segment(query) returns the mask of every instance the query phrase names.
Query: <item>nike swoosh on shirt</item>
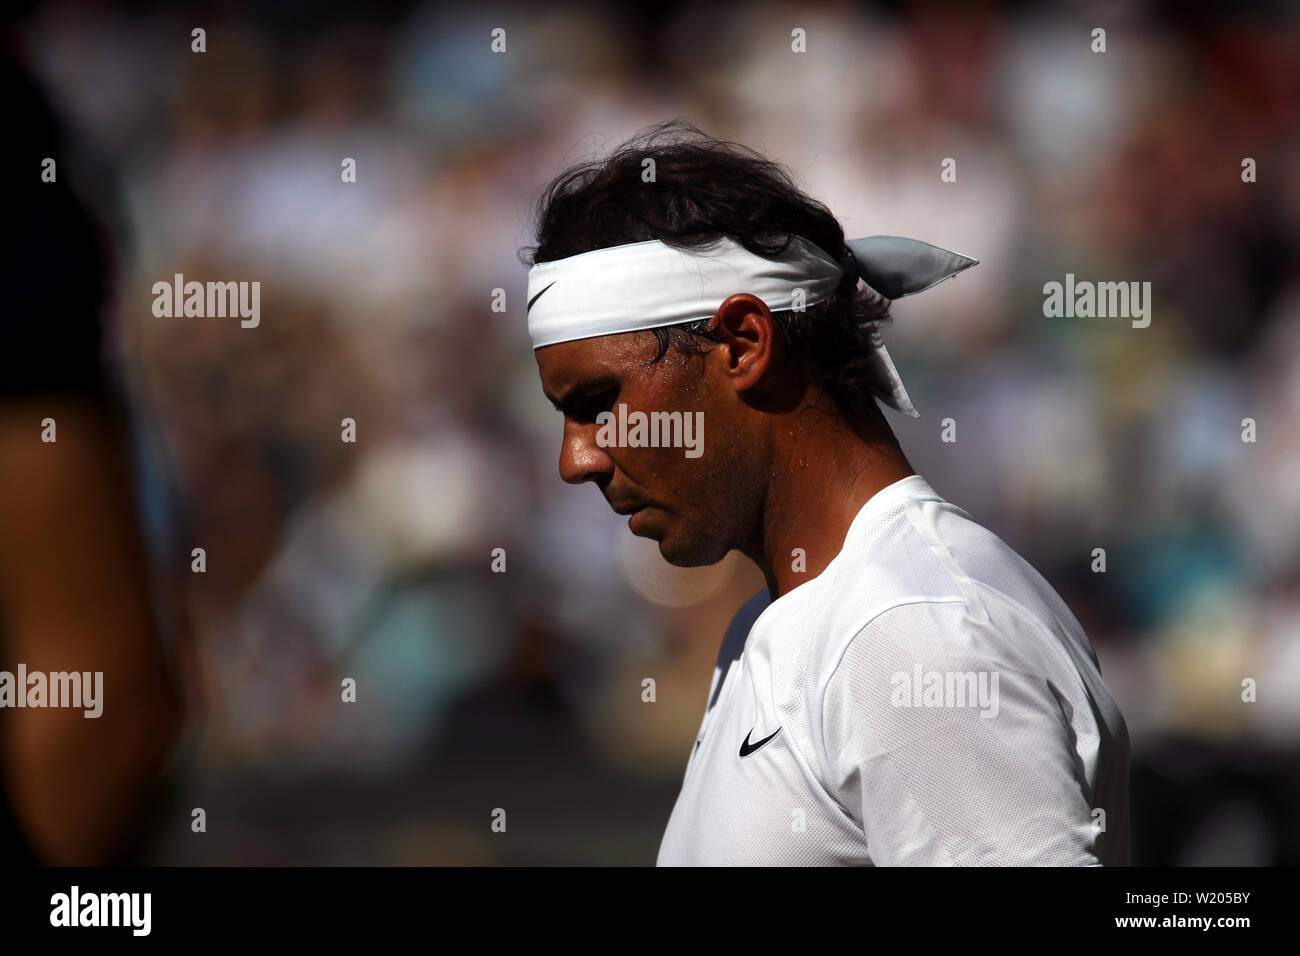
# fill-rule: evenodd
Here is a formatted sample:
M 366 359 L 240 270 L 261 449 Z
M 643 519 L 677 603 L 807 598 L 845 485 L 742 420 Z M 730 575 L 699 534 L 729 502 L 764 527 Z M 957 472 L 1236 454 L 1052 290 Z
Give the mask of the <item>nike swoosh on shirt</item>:
M 750 744 L 750 736 L 752 733 L 752 728 L 740 747 L 739 756 L 744 757 L 752 753 L 774 738 L 779 733 L 781 728 L 779 726 L 777 731 L 765 738 Z
M 527 305 L 527 310 L 531 310 L 534 303 L 559 280 L 553 280 L 553 281 L 533 296 L 529 301 Z

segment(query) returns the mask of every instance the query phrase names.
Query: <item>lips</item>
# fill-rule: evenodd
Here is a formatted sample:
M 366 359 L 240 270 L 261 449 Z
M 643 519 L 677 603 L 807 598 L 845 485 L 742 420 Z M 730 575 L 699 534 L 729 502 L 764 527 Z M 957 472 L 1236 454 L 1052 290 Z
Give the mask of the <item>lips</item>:
M 640 534 L 642 530 L 644 517 L 650 506 L 646 503 L 638 501 L 624 501 L 617 504 L 611 504 L 612 511 L 622 516 L 630 516 L 627 523 L 630 531 L 634 534 Z

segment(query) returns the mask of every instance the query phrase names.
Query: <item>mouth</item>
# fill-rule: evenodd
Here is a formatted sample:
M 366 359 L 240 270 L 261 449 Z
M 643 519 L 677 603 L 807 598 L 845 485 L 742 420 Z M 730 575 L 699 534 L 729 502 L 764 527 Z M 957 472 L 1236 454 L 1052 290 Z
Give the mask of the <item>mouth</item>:
M 635 535 L 640 533 L 644 515 L 650 506 L 639 502 L 625 502 L 616 506 L 610 505 L 616 514 L 628 516 L 628 527 L 630 532 Z

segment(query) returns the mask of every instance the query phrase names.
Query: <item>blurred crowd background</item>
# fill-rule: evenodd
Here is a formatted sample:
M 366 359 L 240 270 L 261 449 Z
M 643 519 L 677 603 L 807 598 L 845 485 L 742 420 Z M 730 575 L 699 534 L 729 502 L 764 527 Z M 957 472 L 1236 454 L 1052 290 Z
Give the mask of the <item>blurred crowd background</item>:
M 181 9 L 105 3 L 35 5 L 17 24 L 29 65 L 83 145 L 83 175 L 112 224 L 120 271 L 108 342 L 137 414 L 139 483 L 155 557 L 172 590 L 193 713 L 146 860 L 162 864 L 652 863 L 701 717 L 718 645 L 729 617 L 763 582 L 738 555 L 710 569 L 673 570 L 587 487 L 567 487 L 556 472 L 562 421 L 542 396 L 523 318 L 526 246 L 539 191 L 567 164 L 602 153 L 643 127 L 676 116 L 769 154 L 837 214 L 849 235 L 911 235 L 979 258 L 982 265 L 922 297 L 897 303 L 886 339 L 922 417 L 889 416 L 912 463 L 936 488 L 1022 552 L 1060 591 L 1088 630 L 1132 734 L 1135 864 L 1300 863 L 1300 35 L 1284 4 L 992 4 L 409 4 L 210 4 Z M 262 282 L 260 327 L 220 318 L 155 318 L 151 285 L 173 277 Z M 1043 283 L 1076 279 L 1151 282 L 1152 322 L 1044 317 Z M 191 808 L 206 808 L 209 833 L 190 833 Z M 340 704 L 342 678 L 357 679 L 358 703 Z M 190 572 L 192 547 L 206 549 L 206 573 Z M 339 440 L 343 417 L 356 419 L 357 443 Z M 1242 679 L 1258 681 L 1258 702 L 1242 704 Z M 507 833 L 490 832 L 493 808 L 507 810 Z M 341 183 L 342 158 L 356 159 L 357 182 Z M 507 573 L 491 572 L 492 549 L 505 548 Z M 643 678 L 657 680 L 657 703 L 641 701 Z M 791 52 L 793 28 L 806 30 L 807 53 Z M 191 30 L 206 30 L 206 53 L 191 52 Z M 491 52 L 494 27 L 506 29 L 506 53 Z M 957 442 L 939 440 L 946 417 L 957 421 Z M 1256 160 L 1258 182 L 1242 182 L 1244 158 Z M 1092 52 L 1095 27 L 1106 29 L 1106 53 Z M 939 179 L 947 157 L 956 159 L 956 182 Z

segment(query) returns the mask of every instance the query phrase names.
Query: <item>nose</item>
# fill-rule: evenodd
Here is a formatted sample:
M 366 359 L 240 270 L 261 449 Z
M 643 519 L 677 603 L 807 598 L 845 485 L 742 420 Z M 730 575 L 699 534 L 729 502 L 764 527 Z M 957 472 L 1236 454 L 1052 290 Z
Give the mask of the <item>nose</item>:
M 566 420 L 558 470 L 564 482 L 576 485 L 586 481 L 594 481 L 599 484 L 602 477 L 612 476 L 614 465 L 606 451 L 596 443 L 597 426 L 574 423 Z

